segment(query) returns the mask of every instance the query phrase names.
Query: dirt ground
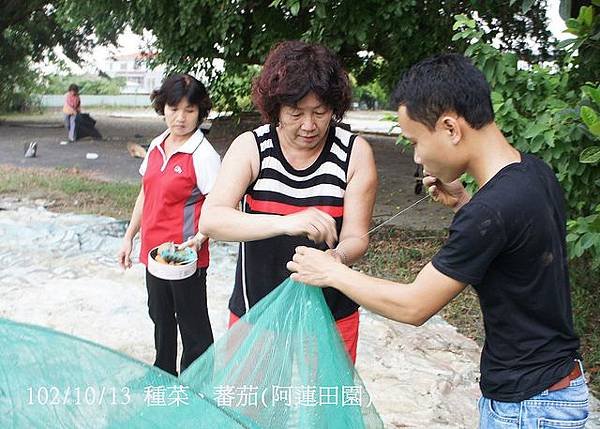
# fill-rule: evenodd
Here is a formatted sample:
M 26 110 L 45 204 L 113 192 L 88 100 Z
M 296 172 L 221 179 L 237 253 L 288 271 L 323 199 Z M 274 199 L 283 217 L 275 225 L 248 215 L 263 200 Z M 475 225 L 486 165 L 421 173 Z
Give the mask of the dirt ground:
M 137 171 L 141 161 L 130 156 L 126 148 L 127 142 L 132 141 L 144 145 L 164 130 L 164 123 L 159 117 L 146 117 L 146 111 L 127 111 L 128 117 L 116 117 L 108 110 L 91 110 L 90 112 L 97 121 L 97 127 L 103 136 L 102 140 L 85 139 L 69 145 L 60 145 L 66 139 L 61 112 L 47 113 L 41 116 L 18 116 L 0 120 L 0 163 L 23 167 L 77 168 L 104 180 L 139 183 L 139 175 Z M 374 150 L 379 176 L 379 187 L 374 219 L 375 224 L 381 222 L 423 197 L 414 193 L 414 165 L 411 153 L 395 144 L 395 138 L 383 135 L 364 134 Z M 395 219 L 391 224 L 411 229 L 439 230 L 448 226 L 452 217 L 451 212 L 430 201 L 425 201 Z M 218 152 L 223 155 L 234 137 L 244 131 L 257 126 L 257 117 L 244 117 L 238 122 L 227 119 L 220 119 L 215 121 L 208 137 Z M 24 146 L 32 141 L 38 141 L 38 151 L 36 158 L 24 158 Z M 398 422 L 405 421 L 407 417 L 402 415 L 407 410 L 398 410 L 395 396 L 389 396 L 389 388 L 386 397 L 394 399 L 392 409 L 399 415 Z M 415 346 L 399 347 L 395 358 L 406 356 L 406 350 L 421 349 Z M 404 392 L 412 383 L 413 373 L 407 374 L 407 385 L 399 385 Z M 403 338 L 411 336 L 403 332 L 394 332 L 390 338 Z M 415 339 L 415 344 L 423 345 L 422 327 Z M 390 238 L 382 231 L 376 240 L 385 243 Z M 381 331 L 370 326 L 366 331 L 373 335 L 379 335 Z M 403 246 L 411 237 L 399 237 L 399 245 Z M 91 160 L 85 158 L 88 153 L 96 153 L 99 158 Z M 454 403 L 449 402 L 453 415 L 457 414 Z M 382 364 L 382 373 L 388 373 L 389 368 Z M 373 350 L 366 350 L 367 357 L 374 355 Z M 468 313 L 470 305 L 464 311 L 467 319 L 471 317 Z M 433 379 L 437 380 L 440 374 L 435 372 Z M 421 397 L 414 396 L 415 403 L 420 401 Z M 399 367 L 405 368 L 404 362 L 398 362 Z M 383 340 L 378 337 L 373 343 L 379 343 Z M 599 427 L 590 421 L 587 426 Z M 15 289 L 8 275 L 8 283 Z M 412 251 L 409 246 L 401 251 Z M 383 415 L 392 416 L 383 409 Z M 443 358 L 442 365 L 448 364 Z M 441 348 L 436 345 L 432 350 Z M 401 325 L 394 324 L 394 329 Z M 446 391 L 444 386 L 437 386 Z
M 48 112 L 43 115 L 10 117 L 0 122 L 0 163 L 24 167 L 74 168 L 91 173 L 100 179 L 118 181 L 139 182 L 138 170 L 141 160 L 133 158 L 127 153 L 126 144 L 131 141 L 144 145 L 164 130 L 164 121 L 158 117 L 147 117 L 147 111 L 129 110 L 124 113 L 127 117 L 119 116 L 120 112 L 90 108 L 89 112 L 97 121 L 97 128 L 103 136 L 102 140 L 82 139 L 73 144 L 63 145 L 59 143 L 67 138 L 62 123 L 62 112 Z M 374 218 L 375 223 L 382 222 L 422 197 L 414 193 L 415 179 L 413 175 L 415 168 L 410 151 L 395 144 L 395 137 L 371 134 L 363 134 L 374 150 L 379 176 L 379 186 Z M 452 215 L 449 211 L 428 199 L 396 218 L 391 224 L 416 229 L 438 230 L 449 225 Z M 238 121 L 227 118 L 220 118 L 214 121 L 208 137 L 217 151 L 223 156 L 235 136 L 260 124 L 257 116 L 247 115 Z M 24 146 L 32 141 L 38 141 L 37 157 L 33 158 L 24 158 Z M 88 153 L 98 154 L 98 158 L 91 160 L 85 158 Z M 351 112 L 348 116 L 365 114 Z

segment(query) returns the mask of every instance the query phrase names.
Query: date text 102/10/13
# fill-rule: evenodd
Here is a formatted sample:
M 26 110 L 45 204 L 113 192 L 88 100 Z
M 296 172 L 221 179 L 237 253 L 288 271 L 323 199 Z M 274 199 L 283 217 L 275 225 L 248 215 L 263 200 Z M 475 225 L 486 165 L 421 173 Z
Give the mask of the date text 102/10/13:
M 27 388 L 28 398 L 28 405 L 35 405 L 49 406 L 62 405 L 125 405 L 129 404 L 131 400 L 130 391 L 128 387 L 119 388 L 102 386 L 72 387 L 67 387 L 60 389 L 55 386 L 41 386 L 36 388 L 30 387 Z

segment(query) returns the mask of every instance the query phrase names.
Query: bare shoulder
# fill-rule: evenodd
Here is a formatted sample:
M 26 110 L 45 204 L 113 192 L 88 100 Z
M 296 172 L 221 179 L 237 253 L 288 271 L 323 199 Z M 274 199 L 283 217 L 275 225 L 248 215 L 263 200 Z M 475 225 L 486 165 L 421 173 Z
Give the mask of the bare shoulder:
M 354 153 L 354 151 L 358 151 L 359 155 L 363 154 L 373 156 L 373 154 L 371 146 L 365 138 L 359 135 L 357 135 L 354 141 L 353 148 L 352 152 Z
M 351 153 L 348 170 L 349 180 L 353 177 L 357 171 L 365 172 L 367 176 L 371 176 L 376 175 L 376 170 L 373 151 L 367 140 L 360 136 L 357 136 L 354 141 Z
M 235 138 L 229 147 L 228 152 L 233 150 L 234 152 L 241 151 L 245 151 L 250 152 L 250 149 L 256 149 L 256 143 L 254 135 L 251 131 L 246 131 Z
M 251 171 L 251 176 L 254 178 L 258 172 L 260 160 L 258 149 L 254 135 L 250 130 L 241 134 L 233 140 L 224 157 L 223 163 L 226 167 L 230 166 L 237 170 L 244 169 L 244 166 L 250 167 Z
M 247 159 L 248 160 L 253 160 L 254 158 L 258 158 L 258 151 L 255 138 L 251 131 L 248 131 L 241 134 L 235 138 L 229 147 L 226 153 L 225 157 L 230 158 L 234 158 L 239 161 Z

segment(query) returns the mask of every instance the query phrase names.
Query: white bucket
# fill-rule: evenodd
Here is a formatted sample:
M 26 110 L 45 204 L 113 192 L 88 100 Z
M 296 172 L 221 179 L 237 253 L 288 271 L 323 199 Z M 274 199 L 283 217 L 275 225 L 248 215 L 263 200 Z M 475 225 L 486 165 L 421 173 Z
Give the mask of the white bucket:
M 166 280 L 179 280 L 187 278 L 194 274 L 197 268 L 197 256 L 194 260 L 182 265 L 173 265 L 161 263 L 155 260 L 158 251 L 158 247 L 154 247 L 148 254 L 148 271 L 155 277 Z

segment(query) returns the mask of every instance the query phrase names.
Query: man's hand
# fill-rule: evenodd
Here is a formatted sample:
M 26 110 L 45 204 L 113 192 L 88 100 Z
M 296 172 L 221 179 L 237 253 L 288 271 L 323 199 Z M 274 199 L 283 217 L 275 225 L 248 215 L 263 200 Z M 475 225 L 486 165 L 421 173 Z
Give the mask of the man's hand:
M 450 183 L 445 183 L 432 176 L 425 176 L 423 179 L 423 183 L 434 200 L 450 208 L 455 212 L 459 210 L 463 205 L 470 201 L 471 196 L 466 191 L 459 179 L 456 180 Z
M 320 287 L 329 287 L 333 284 L 332 279 L 342 271 L 348 269 L 346 266 L 336 260 L 332 255 L 316 249 L 301 246 L 296 248 L 296 252 L 292 261 L 288 262 L 286 268 L 294 273 L 290 276 L 293 280 Z
M 347 265 L 347 258 L 344 252 L 336 249 L 329 249 L 325 251 L 325 253 L 333 257 L 336 261 L 341 263 L 345 265 Z
M 320 210 L 314 208 L 310 208 L 299 212 L 284 216 L 280 218 L 283 223 L 282 227 L 286 235 L 304 235 L 316 243 L 325 242 L 331 248 L 335 247 L 338 240 L 335 221 L 332 216 Z

